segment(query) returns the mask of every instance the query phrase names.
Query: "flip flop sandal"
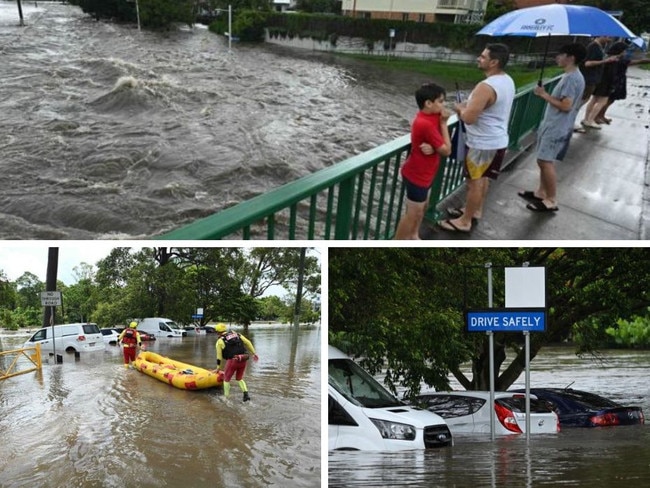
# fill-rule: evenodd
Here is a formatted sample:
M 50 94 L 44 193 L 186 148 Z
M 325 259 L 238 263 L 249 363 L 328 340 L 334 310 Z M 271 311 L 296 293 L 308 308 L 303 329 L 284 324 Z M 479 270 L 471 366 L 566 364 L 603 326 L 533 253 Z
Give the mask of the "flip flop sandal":
M 559 210 L 558 206 L 552 207 L 548 207 L 542 202 L 544 201 L 536 201 L 528 204 L 525 206 L 530 210 L 536 212 L 555 212 Z
M 519 191 L 518 194 L 521 197 L 529 200 L 538 201 L 542 201 L 543 199 L 535 195 L 534 191 Z
M 461 208 L 457 207 L 451 207 L 446 210 L 446 211 L 450 218 L 455 219 L 462 217 L 464 215 L 464 211 Z M 473 216 L 472 220 L 472 224 L 475 225 L 479 223 L 480 219 Z
M 446 211 L 448 215 L 452 218 L 459 218 L 463 216 L 464 212 L 461 208 L 457 207 L 451 207 L 446 210 Z
M 438 222 L 438 226 L 442 229 L 450 232 L 469 233 L 470 233 L 471 229 L 464 229 L 460 228 L 448 219 L 446 219 Z

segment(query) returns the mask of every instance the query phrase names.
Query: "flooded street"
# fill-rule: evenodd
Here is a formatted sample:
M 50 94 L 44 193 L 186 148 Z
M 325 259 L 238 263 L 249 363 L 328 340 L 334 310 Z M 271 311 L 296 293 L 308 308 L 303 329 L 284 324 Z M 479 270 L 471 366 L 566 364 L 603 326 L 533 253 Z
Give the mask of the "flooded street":
M 138 31 L 135 25 L 97 21 L 74 6 L 51 2 L 23 3 L 26 27 L 19 27 L 16 1 L 0 0 L 0 169 L 4 189 L 0 199 L 1 239 L 140 239 L 168 231 L 407 134 L 415 111 L 414 90 L 423 80 L 421 75 L 388 72 L 324 53 L 288 49 L 268 44 L 234 44 L 230 53 L 226 38 L 210 33 L 204 25 L 163 32 Z
M 105 352 L 84 356 L 78 361 L 65 353 L 62 365 L 44 364 L 41 374 L 30 373 L 0 381 L 0 435 L 3 445 L 0 455 L 0 487 L 181 487 L 267 487 L 313 487 L 321 485 L 320 372 L 320 328 L 301 329 L 295 334 L 290 327 L 252 326 L 247 335 L 253 342 L 260 357 L 259 363 L 250 363 L 245 376 L 252 400 L 243 404 L 238 386 L 233 382 L 230 399 L 224 399 L 221 388 L 201 391 L 179 390 L 135 370 L 123 368 L 121 349 L 108 345 Z M 198 366 L 214 369 L 216 334 L 182 338 L 161 338 L 147 346 L 149 350 Z M 28 336 L 3 336 L 0 341 L 3 351 L 22 345 Z
M 608 428 L 564 429 L 557 435 L 532 436 L 528 444 L 524 436 L 499 436 L 493 444 L 487 436 L 456 436 L 454 447 L 434 450 L 390 453 L 354 452 L 330 452 L 328 456 L 329 487 L 382 487 L 397 486 L 451 488 L 483 487 L 496 488 L 523 488 L 544 486 L 625 488 L 645 486 L 650 478 L 650 423 L 642 426 L 625 426 Z M 597 361 L 591 357 L 577 358 L 570 348 L 547 348 L 531 364 L 531 386 L 566 387 L 594 392 L 625 404 L 642 406 L 647 419 L 650 414 L 650 385 L 647 380 L 647 373 L 650 368 L 650 351 L 604 351 Z M 524 387 L 524 374 L 511 388 Z M 459 384 L 452 384 L 453 388 L 460 389 Z

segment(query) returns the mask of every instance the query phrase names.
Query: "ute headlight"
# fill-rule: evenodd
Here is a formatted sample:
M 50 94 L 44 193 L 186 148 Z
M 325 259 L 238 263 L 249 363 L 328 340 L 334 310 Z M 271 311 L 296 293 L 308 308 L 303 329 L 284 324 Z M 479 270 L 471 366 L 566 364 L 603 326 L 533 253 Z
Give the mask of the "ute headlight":
M 390 439 L 414 441 L 416 437 L 416 429 L 411 425 L 375 419 L 371 419 L 371 420 L 380 432 L 383 438 Z

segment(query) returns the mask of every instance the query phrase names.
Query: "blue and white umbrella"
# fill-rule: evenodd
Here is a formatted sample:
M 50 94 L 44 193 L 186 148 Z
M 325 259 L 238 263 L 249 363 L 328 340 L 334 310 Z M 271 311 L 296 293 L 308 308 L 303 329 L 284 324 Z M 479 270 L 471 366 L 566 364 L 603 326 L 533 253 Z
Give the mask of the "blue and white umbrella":
M 539 6 L 520 9 L 509 12 L 501 16 L 484 26 L 476 35 L 532 37 L 547 37 L 546 47 L 542 63 L 542 68 L 539 81 L 540 87 L 542 82 L 545 61 L 551 36 L 607 36 L 625 38 L 636 38 L 637 36 L 618 20 L 606 12 L 594 7 L 588 6 L 557 4 L 548 4 Z
M 626 38 L 633 38 L 638 37 L 618 20 L 607 13 L 597 8 L 589 6 L 558 4 L 549 4 L 540 6 L 519 9 L 509 12 L 501 16 L 484 26 L 476 35 L 533 37 L 554 36 L 606 36 Z
M 644 51 L 647 49 L 647 44 L 644 38 L 640 37 L 636 37 L 631 40 L 631 43 L 640 49 Z

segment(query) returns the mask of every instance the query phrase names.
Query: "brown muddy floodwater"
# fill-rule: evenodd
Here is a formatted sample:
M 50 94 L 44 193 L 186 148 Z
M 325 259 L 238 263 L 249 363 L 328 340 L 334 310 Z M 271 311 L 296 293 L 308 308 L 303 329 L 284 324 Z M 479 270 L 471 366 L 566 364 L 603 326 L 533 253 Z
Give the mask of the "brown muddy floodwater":
M 454 446 L 440 449 L 391 453 L 330 451 L 328 457 L 329 488 L 340 487 L 520 488 L 546 487 L 551 488 L 642 488 L 650 485 L 650 423 L 645 425 L 601 428 L 566 428 L 556 435 L 531 436 L 529 443 L 524 436 L 501 436 L 491 443 L 489 435 L 456 436 Z M 642 406 L 647 420 L 650 416 L 650 384 L 647 379 L 650 368 L 650 351 L 604 351 L 598 359 L 576 356 L 570 348 L 545 348 L 531 363 L 531 386 L 566 387 L 593 392 L 624 404 Z M 523 373 L 512 388 L 525 387 Z M 462 389 L 454 380 L 451 387 Z
M 44 364 L 41 373 L 30 373 L 0 381 L 0 487 L 268 487 L 316 487 L 321 485 L 321 394 L 320 327 L 302 328 L 295 333 L 290 327 L 252 326 L 247 335 L 256 347 L 260 360 L 248 366 L 246 377 L 252 401 L 244 405 L 237 385 L 233 383 L 231 398 L 225 400 L 220 389 L 197 391 L 179 390 L 134 370 L 123 368 L 120 348 L 106 345 L 106 352 L 83 356 L 77 361 L 65 353 L 63 365 Z M 180 339 L 162 338 L 150 344 L 149 350 L 201 367 L 215 368 L 215 335 L 211 334 Z M 0 350 L 19 348 L 28 337 L 0 334 Z

